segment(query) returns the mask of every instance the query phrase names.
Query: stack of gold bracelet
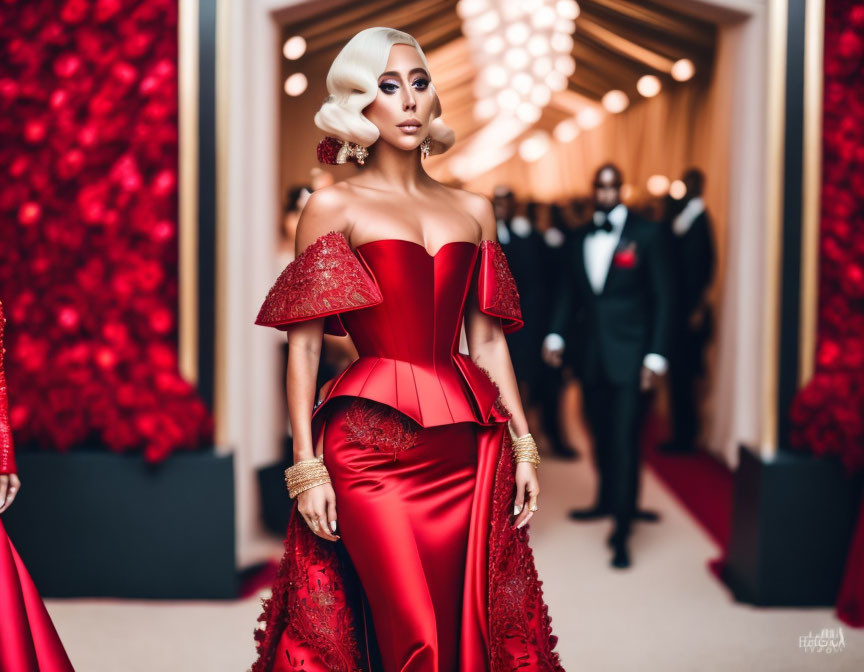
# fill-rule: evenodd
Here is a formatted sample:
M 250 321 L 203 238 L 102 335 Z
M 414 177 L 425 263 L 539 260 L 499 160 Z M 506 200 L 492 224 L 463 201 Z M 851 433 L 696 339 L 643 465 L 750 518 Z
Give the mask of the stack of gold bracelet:
M 285 470 L 285 480 L 289 493 L 290 498 L 294 498 L 301 493 L 319 485 L 332 482 L 327 469 L 323 462 L 323 455 L 316 458 L 301 460 Z
M 535 465 L 535 469 L 540 463 L 540 458 L 536 443 L 531 434 L 529 433 L 518 437 L 513 437 L 512 444 L 512 450 L 514 457 L 516 463 L 523 462 L 529 462 Z

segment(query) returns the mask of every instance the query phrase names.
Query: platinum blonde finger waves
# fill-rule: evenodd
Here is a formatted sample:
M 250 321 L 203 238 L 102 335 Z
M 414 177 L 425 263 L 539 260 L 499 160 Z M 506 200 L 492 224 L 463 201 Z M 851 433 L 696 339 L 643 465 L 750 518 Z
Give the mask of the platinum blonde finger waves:
M 391 47 L 396 44 L 406 44 L 416 49 L 427 71 L 429 67 L 425 55 L 414 37 L 402 31 L 385 27 L 373 27 L 359 32 L 346 44 L 335 58 L 327 75 L 326 84 L 329 95 L 314 117 L 314 123 L 328 135 L 368 147 L 378 140 L 379 132 L 376 126 L 363 115 L 363 110 L 376 99 L 378 91 L 378 78 L 385 70 Z M 429 134 L 433 140 L 432 153 L 444 153 L 454 142 L 454 132 L 440 119 L 441 107 L 434 86 L 430 83 L 430 88 L 435 96 L 433 118 L 429 127 Z

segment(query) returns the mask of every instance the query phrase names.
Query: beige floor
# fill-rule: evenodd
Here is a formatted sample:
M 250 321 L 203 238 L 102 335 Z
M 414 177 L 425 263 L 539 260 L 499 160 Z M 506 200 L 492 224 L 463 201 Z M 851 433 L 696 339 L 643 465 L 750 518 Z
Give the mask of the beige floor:
M 841 626 L 829 609 L 758 609 L 734 603 L 725 589 L 707 572 L 706 561 L 718 555 L 718 549 L 657 479 L 647 473 L 643 482 L 643 503 L 663 512 L 663 523 L 639 525 L 632 544 L 633 567 L 623 572 L 608 568 L 609 552 L 605 545 L 609 521 L 577 525 L 566 521 L 565 512 L 570 505 L 587 505 L 592 499 L 593 480 L 588 464 L 566 464 L 547 460 L 543 467 L 542 510 L 533 525 L 532 540 L 564 666 L 570 672 L 733 672 L 864 671 L 864 632 L 843 628 L 847 649 L 833 655 L 802 652 L 797 645 L 799 636 Z M 78 672 L 245 672 L 253 658 L 252 632 L 258 612 L 258 598 L 235 602 L 138 602 L 114 600 L 52 600 L 47 604 Z

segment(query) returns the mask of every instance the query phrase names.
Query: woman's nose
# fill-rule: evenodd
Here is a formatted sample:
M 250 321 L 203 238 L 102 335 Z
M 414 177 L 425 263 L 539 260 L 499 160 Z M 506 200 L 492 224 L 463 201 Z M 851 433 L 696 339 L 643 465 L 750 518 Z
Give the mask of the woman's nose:
M 404 96 L 403 101 L 403 110 L 412 110 L 416 109 L 416 103 L 415 98 L 413 92 L 410 87 L 408 87 Z

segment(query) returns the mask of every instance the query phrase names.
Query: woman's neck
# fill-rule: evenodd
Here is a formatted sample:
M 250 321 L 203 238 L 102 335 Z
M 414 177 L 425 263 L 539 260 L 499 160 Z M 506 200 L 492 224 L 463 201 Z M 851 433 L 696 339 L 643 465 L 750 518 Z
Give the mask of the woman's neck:
M 408 151 L 400 149 L 382 141 L 377 141 L 370 149 L 370 154 L 363 168 L 364 181 L 370 186 L 382 184 L 386 184 L 388 188 L 396 188 L 409 193 L 417 190 L 430 178 L 421 165 L 419 149 Z

